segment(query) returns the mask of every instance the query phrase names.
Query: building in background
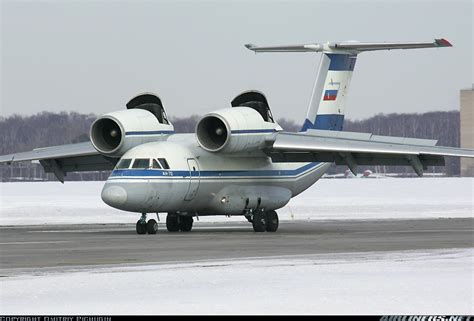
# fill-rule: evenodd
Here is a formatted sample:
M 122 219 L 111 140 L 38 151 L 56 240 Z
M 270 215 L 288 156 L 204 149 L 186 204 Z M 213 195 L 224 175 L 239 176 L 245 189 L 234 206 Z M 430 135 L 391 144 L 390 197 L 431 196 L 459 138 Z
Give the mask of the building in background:
M 465 89 L 461 90 L 460 95 L 460 147 L 463 148 L 474 149 L 474 86 L 470 89 Z M 474 177 L 474 159 L 461 158 L 460 162 L 460 172 L 461 176 Z

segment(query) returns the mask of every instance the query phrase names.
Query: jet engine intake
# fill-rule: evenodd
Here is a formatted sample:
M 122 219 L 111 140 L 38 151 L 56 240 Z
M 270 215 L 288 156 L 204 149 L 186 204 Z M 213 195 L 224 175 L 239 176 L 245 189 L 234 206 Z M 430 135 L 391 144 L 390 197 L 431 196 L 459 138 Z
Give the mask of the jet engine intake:
M 92 144 L 96 150 L 103 154 L 110 156 L 120 157 L 129 149 L 141 144 L 154 141 L 158 141 L 168 134 L 172 133 L 174 129 L 171 124 L 162 124 L 150 111 L 142 109 L 128 109 L 114 112 L 103 115 L 93 122 L 90 131 L 90 137 Z
M 275 132 L 282 130 L 278 124 L 265 121 L 259 112 L 254 109 L 247 107 L 234 107 L 220 110 L 207 114 L 200 119 L 196 127 L 196 134 L 198 142 L 202 148 L 210 152 L 220 152 L 231 153 L 247 151 L 252 151 L 263 148 L 267 143 L 271 142 Z

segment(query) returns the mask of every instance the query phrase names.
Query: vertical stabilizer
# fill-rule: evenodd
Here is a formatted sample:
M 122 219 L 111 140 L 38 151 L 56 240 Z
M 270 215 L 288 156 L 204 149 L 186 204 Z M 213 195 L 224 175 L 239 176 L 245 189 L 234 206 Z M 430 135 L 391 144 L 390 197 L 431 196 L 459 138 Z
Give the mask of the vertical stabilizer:
M 302 131 L 309 129 L 342 130 L 344 117 L 344 106 L 356 60 L 356 54 L 336 53 L 324 53 L 321 58 L 318 74 L 314 85 L 312 94 L 305 121 L 301 130 Z
M 380 50 L 408 49 L 449 47 L 453 46 L 445 39 L 435 39 L 435 42 L 421 42 L 387 43 L 383 42 L 365 43 L 355 41 L 347 42 L 330 42 L 322 44 L 314 44 L 296 45 L 261 47 L 250 44 L 244 45 L 249 49 L 256 52 L 323 52 L 307 112 L 306 118 L 302 127 L 301 132 L 310 129 L 337 130 L 340 131 L 343 127 L 345 101 L 347 96 L 350 83 L 358 54 L 362 52 Z

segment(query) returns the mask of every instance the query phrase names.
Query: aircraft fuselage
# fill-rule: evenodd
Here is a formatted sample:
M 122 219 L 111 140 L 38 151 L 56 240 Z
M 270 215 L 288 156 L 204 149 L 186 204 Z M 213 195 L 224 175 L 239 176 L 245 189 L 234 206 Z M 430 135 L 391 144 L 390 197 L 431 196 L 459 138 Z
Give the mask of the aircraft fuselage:
M 271 159 L 261 151 L 233 154 L 207 152 L 198 145 L 194 134 L 172 134 L 162 141 L 143 144 L 132 149 L 122 156 L 122 160 L 132 159 L 128 168 L 115 168 L 102 190 L 102 198 L 108 205 L 125 211 L 146 213 L 173 212 L 203 215 L 243 215 L 250 209 L 260 208 L 267 210 L 274 210 L 285 206 L 291 198 L 305 190 L 317 181 L 328 169 L 330 163 L 272 163 Z M 169 168 L 152 168 L 152 160 L 165 159 Z M 132 168 L 135 159 L 151 160 L 149 165 L 138 168 Z

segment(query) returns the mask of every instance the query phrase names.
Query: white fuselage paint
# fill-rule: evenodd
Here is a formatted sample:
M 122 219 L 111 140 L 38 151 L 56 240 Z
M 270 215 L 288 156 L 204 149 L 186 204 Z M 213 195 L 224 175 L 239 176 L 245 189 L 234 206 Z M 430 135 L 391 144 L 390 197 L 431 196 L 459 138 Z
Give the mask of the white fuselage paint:
M 286 205 L 290 199 L 313 185 L 329 169 L 330 163 L 272 163 L 271 159 L 261 151 L 233 154 L 214 153 L 206 151 L 199 146 L 195 134 L 173 134 L 163 141 L 144 144 L 133 148 L 123 155 L 122 159 L 149 158 L 165 158 L 170 166 L 170 170 L 156 169 L 138 169 L 114 170 L 104 186 L 101 198 L 110 206 L 127 211 L 151 213 L 158 212 L 183 212 L 204 215 L 240 215 L 245 213 L 246 209 L 254 209 L 258 207 L 268 210 L 278 209 Z

